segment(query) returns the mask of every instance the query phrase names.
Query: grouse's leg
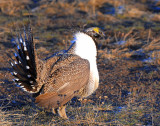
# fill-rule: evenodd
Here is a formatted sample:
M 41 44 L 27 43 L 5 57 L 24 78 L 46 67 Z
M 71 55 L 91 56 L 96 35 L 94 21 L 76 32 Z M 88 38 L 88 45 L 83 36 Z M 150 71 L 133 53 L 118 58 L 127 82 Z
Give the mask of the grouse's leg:
M 65 105 L 58 108 L 58 113 L 60 116 L 61 117 L 65 119 L 69 119 L 68 118 L 66 114 L 66 111 L 65 110 L 66 106 Z
M 58 113 L 57 112 L 55 108 L 52 108 L 52 113 L 54 114 Z

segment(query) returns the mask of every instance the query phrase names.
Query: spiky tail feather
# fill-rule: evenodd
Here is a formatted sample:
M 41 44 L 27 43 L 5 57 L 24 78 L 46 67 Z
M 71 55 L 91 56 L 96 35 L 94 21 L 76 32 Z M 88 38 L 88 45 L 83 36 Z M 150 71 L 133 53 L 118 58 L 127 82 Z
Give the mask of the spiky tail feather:
M 16 43 L 17 48 L 14 55 L 15 56 L 14 60 L 11 63 L 11 65 L 14 70 L 14 72 L 12 72 L 12 74 L 15 78 L 13 79 L 16 84 L 20 86 L 23 90 L 28 92 L 31 93 L 37 93 L 38 91 L 38 85 L 36 81 L 37 76 L 36 61 L 36 56 L 34 50 L 35 46 L 34 48 L 33 37 L 32 32 L 30 26 L 27 26 L 27 31 L 25 27 L 24 30 L 23 36 L 22 38 L 22 34 L 16 35 L 18 36 L 14 39 L 15 45 Z

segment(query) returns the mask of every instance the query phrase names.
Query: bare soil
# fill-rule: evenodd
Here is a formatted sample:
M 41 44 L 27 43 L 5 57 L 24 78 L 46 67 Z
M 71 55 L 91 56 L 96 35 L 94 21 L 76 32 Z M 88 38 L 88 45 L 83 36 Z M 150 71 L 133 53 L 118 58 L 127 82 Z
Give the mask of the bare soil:
M 97 0 L 78 1 L 72 0 L 53 1 L 41 0 L 24 0 L 20 1 L 16 0 L 9 0 L 7 3 L 5 0 L 1 0 L 0 3 L 0 125 L 121 125 L 153 125 L 158 126 L 160 118 L 160 71 L 159 67 L 160 63 L 160 58 L 159 54 L 160 50 L 160 41 L 159 32 L 160 28 L 159 19 L 160 19 L 159 12 L 153 7 L 159 7 L 159 3 L 151 2 L 147 0 L 114 0 L 116 1 L 104 0 L 99 1 Z M 15 45 L 11 42 L 12 38 L 30 21 L 33 30 L 34 40 L 36 44 L 36 48 L 39 58 L 44 58 L 59 50 L 65 49 L 69 47 L 72 36 L 76 31 L 80 31 L 87 27 L 98 26 L 105 32 L 106 36 L 103 40 L 99 41 L 97 61 L 100 78 L 100 85 L 97 91 L 92 95 L 81 101 L 74 97 L 67 105 L 67 114 L 69 118 L 68 120 L 64 120 L 48 111 L 38 107 L 34 102 L 34 98 L 14 85 L 10 72 L 13 71 L 9 63 L 11 59 L 7 55 L 13 53 Z M 118 8 L 122 7 L 122 11 Z

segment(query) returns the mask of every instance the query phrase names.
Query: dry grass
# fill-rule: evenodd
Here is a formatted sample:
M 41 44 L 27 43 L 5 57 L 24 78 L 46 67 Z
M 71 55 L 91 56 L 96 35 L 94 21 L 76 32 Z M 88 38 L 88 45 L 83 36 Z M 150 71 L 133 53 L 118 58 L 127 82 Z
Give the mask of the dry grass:
M 147 10 L 146 0 L 141 0 L 140 2 L 121 0 L 116 0 L 112 1 L 108 0 L 100 0 L 76 1 L 69 3 L 65 1 L 51 2 L 50 3 L 46 0 L 40 0 L 38 7 L 30 0 L 17 1 L 13 0 L 6 1 L 2 0 L 0 2 L 0 82 L 0 125 L 81 125 L 159 125 L 159 97 L 160 83 L 159 68 L 160 62 L 159 49 L 160 51 L 159 42 L 160 38 L 156 32 L 159 32 L 158 15 L 152 13 Z M 10 74 L 12 70 L 8 63 L 9 59 L 6 57 L 6 53 L 11 53 L 14 47 L 10 42 L 12 34 L 15 35 L 14 30 L 18 31 L 24 25 L 28 23 L 30 19 L 34 34 L 34 39 L 39 57 L 42 58 L 60 49 L 66 49 L 70 40 L 72 39 L 72 33 L 78 30 L 82 30 L 84 27 L 99 26 L 105 31 L 106 37 L 99 43 L 98 58 L 98 67 L 100 75 L 100 85 L 97 91 L 90 97 L 81 101 L 81 102 L 75 99 L 68 103 L 67 112 L 70 120 L 64 120 L 48 111 L 42 109 L 34 104 L 34 99 L 28 94 L 20 90 L 15 86 L 11 80 L 12 78 Z M 124 5 L 125 9 L 124 14 L 106 15 L 99 11 L 99 7 L 103 7 L 104 3 L 108 3 L 116 7 Z M 28 15 L 31 15 L 29 20 Z
M 7 0 L 1 0 L 0 3 L 0 8 L 2 12 L 3 13 L 8 15 L 15 16 L 19 15 L 22 10 L 26 9 L 27 5 L 31 3 L 31 1 L 29 0 L 20 0 L 22 1 L 16 0 L 11 0 L 5 1 Z

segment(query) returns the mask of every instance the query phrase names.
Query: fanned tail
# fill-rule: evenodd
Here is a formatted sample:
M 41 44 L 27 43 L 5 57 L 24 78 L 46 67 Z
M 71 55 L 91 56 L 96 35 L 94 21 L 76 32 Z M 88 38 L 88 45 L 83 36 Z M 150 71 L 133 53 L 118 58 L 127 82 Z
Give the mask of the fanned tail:
M 16 43 L 17 48 L 14 55 L 15 57 L 13 61 L 12 60 L 11 65 L 14 70 L 15 71 L 11 74 L 16 78 L 13 79 L 15 83 L 19 85 L 23 90 L 28 92 L 31 93 L 37 93 L 38 91 L 38 85 L 36 81 L 37 77 L 36 60 L 36 56 L 35 56 L 33 38 L 32 32 L 30 26 L 28 26 L 27 31 L 24 27 L 24 33 L 22 38 L 22 34 L 16 35 L 18 36 L 14 39 L 15 45 Z

